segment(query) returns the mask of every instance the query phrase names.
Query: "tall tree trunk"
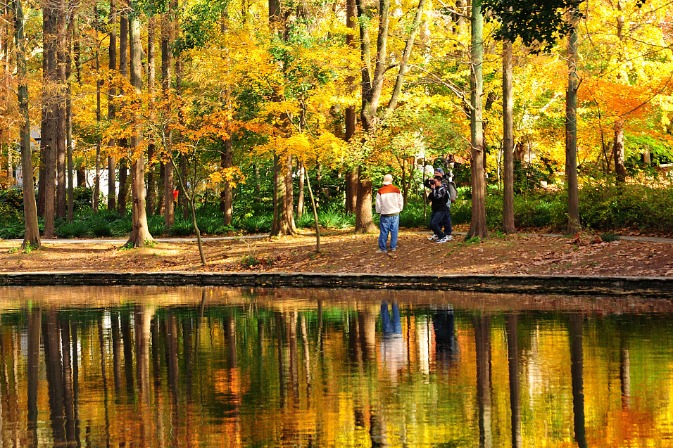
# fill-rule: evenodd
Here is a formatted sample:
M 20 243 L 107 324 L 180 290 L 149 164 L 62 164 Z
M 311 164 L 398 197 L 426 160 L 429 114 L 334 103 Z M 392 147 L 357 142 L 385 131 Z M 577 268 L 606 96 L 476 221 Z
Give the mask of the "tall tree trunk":
M 627 174 L 625 164 L 624 132 L 624 121 L 620 119 L 615 122 L 614 128 L 613 156 L 615 164 L 615 171 L 617 184 L 621 184 L 625 183 Z
M 174 207 L 175 209 L 174 192 L 175 188 L 174 183 L 174 166 L 171 160 L 164 164 L 164 186 L 163 184 L 164 192 L 164 222 L 167 229 L 171 229 L 174 224 Z
M 156 147 L 153 143 L 149 143 L 147 151 L 147 192 L 146 199 L 147 215 L 153 215 L 154 212 L 157 194 L 157 187 L 156 172 L 154 163 Z
M 161 216 L 164 216 L 164 199 L 165 177 L 165 165 L 163 162 L 159 162 L 159 171 L 157 183 L 157 201 L 156 208 L 154 214 Z
M 44 221 L 44 237 L 50 238 L 55 236 L 56 164 L 57 138 L 57 119 L 58 99 L 55 93 L 58 89 L 57 60 L 57 23 L 56 12 L 52 4 L 46 3 L 43 12 L 43 79 L 42 102 L 41 137 L 40 143 L 42 164 L 40 170 L 40 196 L 41 208 Z
M 320 245 L 321 239 L 320 228 L 318 214 L 315 197 L 312 190 L 309 175 L 307 169 L 302 169 L 306 177 L 306 183 L 309 194 L 310 202 L 314 220 L 314 226 L 316 234 L 316 252 L 320 253 L 321 249 Z
M 294 217 L 294 201 L 293 178 L 293 163 L 292 156 L 288 155 L 285 160 L 286 164 L 285 179 L 286 190 L 285 203 L 285 212 L 282 219 L 286 219 L 291 230 L 291 234 L 295 234 L 297 230 Z
M 122 7 L 120 12 L 119 53 L 119 72 L 122 77 L 128 76 L 128 56 L 129 24 L 127 8 L 128 8 L 128 1 L 122 1 Z M 119 188 L 117 204 L 118 212 L 121 215 L 126 214 L 127 205 L 126 200 L 128 188 L 128 160 L 124 157 L 119 160 Z M 128 143 L 126 139 L 119 140 L 119 146 L 123 148 L 128 148 Z
M 626 179 L 624 138 L 624 118 L 620 117 L 615 121 L 614 128 L 613 158 L 615 167 L 616 181 L 618 185 L 625 183 Z M 617 79 L 623 83 L 628 85 L 629 81 L 627 73 L 629 68 L 624 66 L 625 64 L 623 51 L 623 47 L 625 43 L 624 30 L 625 25 L 624 8 L 624 0 L 618 0 L 617 7 L 619 13 L 617 19 L 617 35 L 622 46 L 619 50 L 618 56 L 618 60 L 621 66 Z
M 117 202 L 117 207 L 119 215 L 125 215 L 127 211 L 128 180 L 128 159 L 124 157 L 120 159 L 119 164 L 118 174 L 119 178 L 119 188 Z M 127 147 L 126 139 L 121 139 L 119 142 L 120 146 Z
M 361 78 L 362 101 L 360 115 L 363 129 L 368 136 L 375 135 L 378 122 L 377 112 L 386 66 L 387 44 L 389 19 L 388 15 L 390 2 L 386 0 L 379 0 L 379 17 L 376 55 L 373 74 L 370 59 L 371 47 L 367 25 L 368 20 L 362 0 L 356 0 L 360 30 L 360 51 L 362 63 Z M 361 165 L 358 170 L 358 182 L 356 206 L 355 233 L 368 233 L 376 230 L 373 222 L 372 203 L 372 181 Z
M 295 231 L 295 226 L 293 217 L 294 213 L 293 207 L 292 162 L 291 156 L 274 156 L 274 217 L 271 232 L 271 236 L 292 235 Z M 285 38 L 288 30 L 286 29 L 282 19 L 281 10 L 281 2 L 278 0 L 268 0 L 269 20 L 269 26 L 272 32 L 278 34 L 281 38 Z
M 108 191 L 107 192 L 107 210 L 116 210 L 116 168 L 115 157 L 112 155 L 108 155 L 107 162 Z M 114 145 L 114 140 L 109 143 Z
M 110 0 L 109 35 L 109 46 L 108 51 L 109 63 L 108 67 L 111 73 L 117 68 L 117 51 L 116 47 L 117 43 L 117 38 L 115 22 L 116 22 L 116 6 L 114 0 Z M 114 155 L 110 153 L 107 160 L 108 185 L 107 198 L 107 204 L 108 210 L 116 210 L 116 164 Z M 115 111 L 113 103 L 113 99 L 116 94 L 116 90 L 111 81 L 108 93 L 108 110 L 107 112 L 108 120 L 113 120 L 115 116 Z M 113 148 L 116 144 L 112 138 L 108 143 L 108 147 Z
M 95 159 L 95 169 L 93 195 L 93 212 L 97 213 L 99 209 L 100 187 L 101 154 L 101 140 L 99 135 L 96 140 Z M 96 83 L 96 121 L 97 127 L 100 127 L 100 123 L 102 118 L 101 109 L 101 102 L 102 80 L 98 79 Z M 96 40 L 96 46 L 95 55 L 96 73 L 100 75 L 100 40 Z M 96 5 L 94 8 L 95 21 L 96 28 L 98 28 L 98 16 L 99 14 Z
M 578 11 L 571 11 L 571 26 L 573 27 L 568 40 L 568 81 L 566 97 L 566 174 L 568 197 L 568 233 L 573 234 L 580 230 L 579 201 L 578 199 L 579 193 L 577 170 L 577 93 L 579 86 L 579 80 L 577 74 L 577 44 L 578 36 L 575 27 L 578 20 Z
M 155 37 L 157 25 L 157 16 L 153 15 L 148 19 L 147 40 L 147 82 L 150 101 L 154 102 L 155 93 L 156 73 L 155 65 L 156 57 L 156 52 Z M 148 214 L 153 214 L 155 208 L 157 193 L 157 189 L 155 155 L 155 145 L 153 142 L 148 145 L 147 186 L 147 198 L 146 202 Z M 152 120 L 154 107 L 150 107 L 151 118 Z
M 279 23 L 281 16 L 281 7 L 280 0 L 268 0 L 268 8 L 269 22 L 271 29 L 277 31 L 280 24 Z
M 363 63 L 361 71 L 362 78 L 361 83 L 362 96 L 361 119 L 363 128 L 367 134 L 375 133 L 378 122 L 378 118 L 376 113 L 379 103 L 385 72 L 387 68 L 387 45 L 389 22 L 389 0 L 379 0 L 379 20 L 375 62 L 373 74 L 370 59 L 371 47 L 367 25 L 367 18 L 362 0 L 356 0 L 360 25 L 361 57 Z
M 162 16 L 161 27 L 161 70 L 162 92 L 164 98 L 168 98 L 171 92 L 172 72 L 173 57 L 170 47 L 174 39 L 174 30 L 170 12 Z M 173 195 L 174 187 L 174 166 L 171 160 L 162 165 L 164 169 L 163 184 L 163 213 L 165 226 L 168 230 L 174 225 L 174 199 Z M 170 130 L 164 143 L 164 150 L 168 155 L 172 155 L 172 133 Z M 169 7 L 172 11 L 174 2 L 170 2 Z
M 182 87 L 182 61 L 179 54 L 174 58 L 175 86 L 175 92 L 177 96 L 181 95 Z M 178 204 L 182 212 L 183 219 L 188 220 L 190 211 L 188 198 L 185 192 L 186 184 L 180 187 L 180 194 L 178 197 Z M 179 155 L 179 165 L 180 175 L 182 179 L 188 179 L 188 161 L 186 155 Z M 172 7 L 177 11 L 178 7 L 177 0 Z M 177 25 L 174 23 L 174 29 L 177 29 Z M 196 186 L 191 187 L 195 190 Z
M 362 62 L 361 77 L 362 105 L 360 115 L 363 129 L 369 139 L 374 138 L 378 131 L 379 118 L 377 114 L 382 91 L 385 74 L 389 68 L 387 61 L 387 46 L 389 30 L 389 18 L 390 0 L 379 0 L 378 14 L 379 18 L 375 57 L 373 61 L 373 71 L 371 66 L 372 62 L 370 58 L 371 48 L 366 10 L 363 0 L 356 0 L 356 4 L 360 31 L 360 55 Z M 358 190 L 356 206 L 356 232 L 369 232 L 374 230 L 371 199 L 372 195 L 372 181 L 361 165 L 358 174 Z M 403 87 L 408 62 L 418 30 L 424 6 L 424 0 L 420 0 L 417 9 L 414 19 L 398 68 L 394 89 L 385 111 L 385 117 L 390 116 L 396 107 L 398 99 Z
M 23 174 L 22 186 L 23 190 L 23 201 L 25 230 L 23 243 L 23 247 L 39 248 L 41 243 L 38 224 L 37 209 L 34 190 L 33 168 L 31 155 L 29 105 L 24 28 L 25 20 L 21 0 L 14 0 L 14 19 L 17 60 L 17 75 L 19 80 L 18 91 L 18 104 L 21 117 L 20 137 L 21 159 Z
M 2 77 L 3 90 L 7 96 L 10 91 L 10 82 L 11 78 L 9 54 L 10 41 L 15 37 L 10 34 L 10 23 L 4 20 L 0 22 L 0 60 L 2 63 Z M 7 178 L 9 187 L 13 186 L 15 182 L 14 171 L 14 166 L 13 151 L 10 145 L 10 136 L 6 133 L 3 134 L 0 130 L 0 152 L 3 147 L 7 147 Z M 11 3 L 5 1 L 1 14 L 11 17 L 13 13 L 10 11 Z
M 395 86 L 392 94 L 386 109 L 386 115 L 390 116 L 397 106 L 398 101 L 401 94 L 404 83 L 405 76 L 408 69 L 408 63 L 413 47 L 417 35 L 420 27 L 421 19 L 423 15 L 425 0 L 419 0 L 412 26 L 409 33 L 401 59 L 398 65 L 398 73 L 396 77 Z
M 356 213 L 357 204 L 358 173 L 357 169 L 352 169 L 346 173 L 346 180 L 345 178 L 346 186 L 346 190 L 345 194 L 346 200 L 346 204 L 345 209 L 346 213 Z
M 292 202 L 290 198 L 288 201 L 287 181 L 286 183 L 288 163 L 283 164 L 279 162 L 280 157 L 275 155 L 274 166 L 274 182 L 275 186 L 274 197 L 274 219 L 272 225 L 271 236 L 293 235 L 292 218 L 293 211 L 290 207 L 290 216 L 288 216 L 288 211 L 287 204 Z
M 464 28 L 465 24 L 465 17 L 468 17 L 467 10 L 467 2 L 463 0 L 456 0 L 456 11 L 453 15 L 453 18 L 456 25 L 454 28 L 454 32 L 458 31 L 463 28 Z
M 356 211 L 355 232 L 360 233 L 371 233 L 375 231 L 376 227 L 373 222 L 372 209 L 372 191 L 373 183 L 371 179 L 363 175 L 362 168 L 358 174 L 357 202 L 356 205 Z
M 223 223 L 227 226 L 231 225 L 233 217 L 233 190 L 229 181 L 225 181 L 223 189 L 221 193 L 221 210 L 223 214 Z M 231 138 L 227 138 L 224 142 L 224 150 L 221 155 L 221 167 L 224 169 L 233 168 L 233 147 Z
M 357 204 L 357 187 L 358 183 L 357 174 L 357 169 L 352 169 L 346 173 L 345 200 L 345 211 L 348 213 L 355 213 Z M 353 34 L 347 34 L 346 39 L 347 46 L 356 47 L 354 35 L 358 28 L 357 15 L 357 9 L 356 0 L 347 0 L 347 4 L 346 25 Z M 355 134 L 356 126 L 356 115 L 355 106 L 348 106 L 345 111 L 345 131 L 344 140 L 349 143 Z M 348 83 L 353 85 L 353 90 L 355 90 L 355 80 L 352 76 Z
M 67 161 L 67 216 L 68 222 L 72 222 L 74 213 L 74 166 L 73 153 L 74 149 L 72 127 L 72 84 L 71 80 L 72 70 L 71 66 L 72 60 L 70 49 L 73 48 L 74 52 L 74 59 L 77 66 L 80 62 L 80 50 L 76 22 L 74 16 L 69 25 L 68 32 L 68 50 L 66 61 L 66 78 L 67 82 L 66 103 L 66 139 Z M 77 78 L 78 84 L 82 78 Z M 77 74 L 81 73 L 78 69 Z
M 297 167 L 298 175 L 298 186 L 297 209 L 297 218 L 303 216 L 304 212 L 304 194 L 305 196 L 304 188 L 305 184 L 304 175 L 306 171 L 304 165 L 300 162 Z
M 513 117 L 513 102 L 512 71 L 512 42 L 506 39 L 503 43 L 503 151 L 504 157 L 503 220 L 503 231 L 508 234 L 516 232 L 514 216 L 514 165 L 513 160 L 514 156 Z
M 188 198 L 186 192 L 186 185 L 180 185 L 179 188 L 180 192 L 178 198 L 178 205 L 182 211 L 183 219 L 188 219 L 189 215 L 189 203 Z M 188 170 L 187 157 L 182 154 L 179 157 L 179 168 L 180 174 L 179 174 L 182 179 L 188 179 Z
M 132 232 L 127 244 L 134 247 L 142 247 L 153 239 L 149 231 L 147 220 L 146 208 L 145 173 L 145 155 L 142 151 L 138 149 L 142 136 L 139 128 L 137 127 L 131 140 L 131 150 L 134 152 L 132 166 Z M 140 24 L 138 18 L 133 18 L 130 22 L 131 79 L 131 83 L 138 95 L 142 90 L 142 66 L 141 62 L 142 50 L 140 36 Z
M 471 225 L 466 237 L 476 237 L 483 238 L 487 236 L 485 196 L 486 191 L 484 164 L 483 120 L 482 122 L 483 108 L 482 102 L 483 88 L 482 64 L 483 60 L 483 18 L 480 0 L 473 0 L 472 4 L 471 25 L 471 107 L 471 147 L 472 202 Z
M 67 14 L 65 0 L 58 0 L 57 25 L 57 65 L 56 69 L 57 79 L 57 100 L 56 104 L 57 116 L 56 130 L 57 182 L 57 206 L 56 213 L 59 218 L 65 218 L 67 213 L 66 206 L 66 114 L 65 106 L 66 104 L 66 57 L 67 51 L 66 42 L 67 38 L 66 25 Z
M 76 171 L 77 187 L 80 187 L 85 188 L 86 186 L 86 177 L 85 166 L 81 165 L 77 167 Z

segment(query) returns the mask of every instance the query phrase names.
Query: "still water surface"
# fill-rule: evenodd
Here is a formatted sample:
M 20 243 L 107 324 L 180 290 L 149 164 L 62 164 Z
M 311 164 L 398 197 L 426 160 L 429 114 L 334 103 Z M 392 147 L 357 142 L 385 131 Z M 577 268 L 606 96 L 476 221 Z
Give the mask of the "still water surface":
M 311 290 L 250 290 L 223 288 L 0 288 L 0 409 L 2 446 L 157 446 L 318 446 L 585 447 L 673 446 L 673 306 L 670 300 L 513 296 L 403 291 Z

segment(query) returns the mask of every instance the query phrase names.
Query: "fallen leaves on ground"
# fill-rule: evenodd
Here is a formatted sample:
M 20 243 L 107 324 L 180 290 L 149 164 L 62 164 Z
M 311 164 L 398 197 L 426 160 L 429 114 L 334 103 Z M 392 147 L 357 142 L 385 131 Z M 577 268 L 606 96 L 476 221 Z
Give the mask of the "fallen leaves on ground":
M 207 265 L 202 267 L 196 242 L 175 240 L 140 249 L 122 250 L 108 242 L 60 242 L 44 240 L 41 250 L 24 253 L 18 249 L 19 243 L 0 239 L 0 272 L 72 271 L 87 272 L 159 272 L 163 271 L 218 272 L 246 271 L 251 272 L 304 272 L 402 274 L 455 274 L 633 276 L 673 276 L 673 244 L 670 240 L 646 241 L 621 240 L 606 242 L 592 235 L 577 234 L 570 237 L 519 234 L 491 237 L 477 243 L 467 242 L 459 234 L 449 243 L 440 244 L 427 240 L 428 231 L 406 230 L 400 233 L 396 258 L 377 252 L 377 234 L 361 235 L 346 231 L 325 232 L 321 238 L 321 251 L 317 254 L 315 236 L 308 234 L 280 238 L 238 239 L 205 239 L 204 248 Z

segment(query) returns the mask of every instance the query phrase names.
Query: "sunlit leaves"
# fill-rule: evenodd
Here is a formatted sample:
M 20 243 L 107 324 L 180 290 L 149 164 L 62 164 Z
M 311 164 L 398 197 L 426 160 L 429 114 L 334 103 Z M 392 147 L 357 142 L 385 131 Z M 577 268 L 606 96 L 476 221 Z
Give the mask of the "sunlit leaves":
M 209 182 L 215 185 L 224 183 L 228 183 L 233 189 L 241 182 L 245 182 L 245 177 L 239 167 L 232 167 L 230 168 L 222 168 L 210 173 L 208 177 Z

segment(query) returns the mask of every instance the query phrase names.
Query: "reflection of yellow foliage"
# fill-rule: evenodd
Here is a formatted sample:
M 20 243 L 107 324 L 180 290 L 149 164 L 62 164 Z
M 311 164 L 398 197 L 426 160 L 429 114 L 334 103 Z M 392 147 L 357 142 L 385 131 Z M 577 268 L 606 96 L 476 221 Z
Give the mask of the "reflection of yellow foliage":
M 236 399 L 237 403 L 240 403 L 241 396 L 247 389 L 242 383 L 240 371 L 238 368 L 233 368 L 229 369 L 218 369 L 213 372 L 213 387 L 216 393 L 230 395 Z

